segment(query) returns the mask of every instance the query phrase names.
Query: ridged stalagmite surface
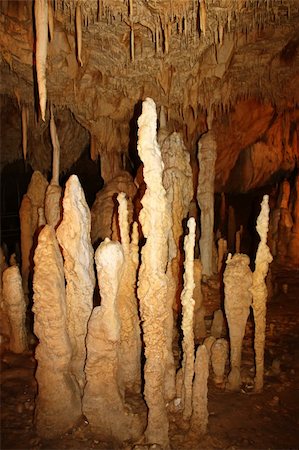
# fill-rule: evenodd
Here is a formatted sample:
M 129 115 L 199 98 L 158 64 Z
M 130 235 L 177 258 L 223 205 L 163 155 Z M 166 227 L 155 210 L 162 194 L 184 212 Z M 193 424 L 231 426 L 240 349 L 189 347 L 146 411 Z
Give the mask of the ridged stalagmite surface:
M 197 350 L 196 354 L 195 365 L 195 375 L 193 383 L 193 394 L 192 403 L 193 411 L 191 419 L 190 430 L 193 435 L 199 436 L 205 433 L 207 429 L 208 421 L 208 384 L 207 384 L 209 372 L 209 358 L 207 349 L 204 345 L 200 345 Z
M 118 308 L 121 319 L 120 350 L 119 358 L 121 382 L 123 388 L 135 391 L 140 393 L 141 375 L 141 341 L 139 320 L 136 293 L 137 269 L 139 261 L 138 235 L 137 222 L 134 223 L 131 238 L 129 233 L 128 208 L 126 197 L 124 193 L 120 193 L 117 198 L 119 205 L 119 224 L 122 248 L 124 255 L 124 264 L 123 271 L 120 282 L 118 297 Z
M 63 202 L 63 219 L 56 231 L 57 237 L 63 251 L 64 261 L 64 269 L 66 280 L 67 324 L 67 329 L 70 339 L 72 347 L 72 371 L 76 378 L 82 391 L 85 382 L 84 367 L 86 356 L 85 340 L 87 331 L 87 323 L 91 314 L 93 303 L 93 295 L 95 283 L 95 279 L 93 263 L 93 249 L 91 245 L 90 234 L 91 221 L 90 220 L 90 212 L 86 202 L 84 194 L 77 176 L 73 175 L 67 180 Z
M 4 309 L 7 314 L 10 328 L 9 345 L 10 350 L 15 353 L 21 353 L 27 349 L 27 336 L 25 323 L 26 317 L 26 306 L 22 283 L 22 279 L 20 274 L 19 267 L 15 265 L 8 268 L 3 272 L 3 293 Z
M 246 324 L 249 314 L 252 301 L 252 295 L 250 289 L 252 286 L 252 274 L 249 266 L 250 260 L 248 256 L 244 254 L 235 254 L 232 258 L 230 253 L 226 263 L 226 268 L 224 274 L 224 287 L 225 297 L 224 306 L 229 328 L 230 344 L 230 352 L 231 370 L 229 375 L 227 389 L 235 391 L 239 390 L 241 382 L 240 372 L 241 364 L 242 343 L 244 337 Z
M 263 388 L 264 366 L 264 352 L 265 342 L 266 320 L 266 305 L 268 293 L 265 279 L 268 272 L 269 265 L 273 259 L 268 246 L 267 245 L 267 237 L 269 221 L 269 214 L 268 195 L 264 195 L 261 205 L 261 211 L 257 219 L 257 224 L 256 228 L 261 240 L 260 241 L 256 255 L 255 264 L 255 269 L 253 273 L 253 282 L 251 291 L 253 297 L 253 301 L 252 305 L 253 309 L 255 325 L 255 336 L 254 340 L 255 358 L 256 369 L 255 382 L 255 391 L 260 392 Z
M 185 238 L 184 244 L 185 256 L 184 269 L 185 267 L 184 278 L 184 288 L 181 295 L 182 311 L 182 322 L 183 340 L 182 344 L 183 352 L 183 360 L 182 364 L 183 378 L 183 387 L 182 391 L 183 407 L 183 416 L 185 420 L 189 420 L 192 413 L 192 386 L 194 374 L 194 344 L 193 321 L 194 308 L 195 302 L 193 298 L 193 293 L 195 285 L 194 280 L 193 265 L 194 257 L 195 231 L 196 223 L 194 218 L 190 218 L 188 221 L 189 234 Z
M 34 273 L 34 332 L 39 340 L 35 355 L 38 362 L 36 374 L 38 385 L 38 394 L 36 400 L 36 407 L 35 416 L 38 434 L 46 438 L 50 438 L 64 433 L 74 425 L 81 415 L 81 408 L 80 389 L 70 370 L 72 351 L 70 340 L 67 331 L 67 319 L 65 289 L 65 283 L 62 258 L 54 230 L 51 226 L 46 225 L 39 234 L 38 243 L 34 257 L 35 266 Z
M 121 318 L 118 311 L 118 299 L 119 285 L 123 270 L 124 256 L 121 244 L 117 242 L 111 242 L 107 237 L 104 242 L 99 245 L 95 256 L 100 293 L 101 293 L 101 306 L 94 308 L 88 324 L 87 344 L 86 379 L 83 401 L 83 411 L 86 416 L 93 431 L 102 437 L 109 439 L 115 439 L 121 442 L 131 439 L 138 439 L 142 433 L 143 427 L 140 417 L 130 412 L 129 407 L 125 404 L 119 388 L 120 369 L 119 365 L 121 329 Z
M 217 146 L 214 134 L 210 131 L 202 136 L 198 144 L 199 176 L 198 180 L 197 197 L 201 212 L 201 227 L 200 250 L 202 265 L 202 274 L 208 276 L 212 275 L 212 261 L 214 214 L 214 193 L 215 171 L 215 163 L 217 155 Z
M 222 386 L 224 382 L 225 366 L 228 358 L 229 348 L 228 343 L 225 339 L 217 339 L 211 348 L 211 361 L 214 374 L 214 381 L 216 385 Z
M 143 102 L 142 113 L 138 120 L 138 153 L 144 165 L 144 179 L 147 187 L 142 202 L 143 207 L 139 217 L 146 242 L 142 250 L 142 260 L 139 273 L 138 290 L 138 297 L 140 301 L 140 308 L 146 359 L 144 373 L 145 383 L 144 394 L 148 409 L 148 425 L 146 431 L 146 439 L 148 443 L 156 443 L 167 449 L 169 444 L 168 431 L 169 426 L 165 402 L 165 365 L 169 358 L 166 354 L 167 350 L 168 335 L 173 331 L 168 327 L 169 321 L 169 316 L 172 312 L 172 308 L 167 302 L 167 281 L 166 270 L 168 259 L 168 240 L 171 224 L 171 218 L 165 190 L 162 183 L 163 164 L 160 151 L 156 137 L 156 127 L 157 117 L 155 104 L 152 99 L 148 98 Z
M 33 235 L 38 225 L 38 208 L 44 207 L 45 196 L 46 190 L 48 186 L 48 183 L 46 179 L 42 174 L 42 173 L 38 171 L 34 171 L 32 175 L 31 180 L 28 187 L 27 192 L 32 204 L 32 235 Z

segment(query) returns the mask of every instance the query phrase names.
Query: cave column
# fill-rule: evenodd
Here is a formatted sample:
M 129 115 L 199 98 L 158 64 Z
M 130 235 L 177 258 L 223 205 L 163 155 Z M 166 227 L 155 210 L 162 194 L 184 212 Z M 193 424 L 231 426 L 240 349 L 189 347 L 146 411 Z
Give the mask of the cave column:
M 197 193 L 197 197 L 201 212 L 201 227 L 200 250 L 202 265 L 202 273 L 206 276 L 211 276 L 213 271 L 212 267 L 213 249 L 213 238 L 214 216 L 214 191 L 215 169 L 215 163 L 217 155 L 217 147 L 215 137 L 213 132 L 210 130 L 199 139 L 198 148 L 199 173 Z

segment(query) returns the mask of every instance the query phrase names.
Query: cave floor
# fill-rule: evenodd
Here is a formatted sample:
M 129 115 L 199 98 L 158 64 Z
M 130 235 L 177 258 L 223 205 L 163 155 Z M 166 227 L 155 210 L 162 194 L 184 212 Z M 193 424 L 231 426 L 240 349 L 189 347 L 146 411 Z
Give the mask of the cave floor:
M 276 286 L 276 293 L 268 304 L 267 321 L 267 331 L 265 355 L 265 376 L 264 391 L 259 394 L 253 394 L 253 353 L 252 346 L 253 330 L 252 321 L 248 322 L 243 350 L 242 373 L 243 385 L 240 393 L 229 393 L 214 386 L 211 375 L 209 383 L 209 418 L 208 433 L 198 443 L 190 441 L 183 429 L 175 421 L 170 424 L 171 447 L 175 450 L 184 449 L 188 450 L 211 449 L 299 449 L 299 270 L 276 268 L 273 273 Z M 103 442 L 91 435 L 84 421 L 68 433 L 54 440 L 40 440 L 33 427 L 34 399 L 37 389 L 34 377 L 35 363 L 32 351 L 21 355 L 5 352 L 1 359 L 1 449 L 51 450 L 74 449 L 115 449 L 120 448 L 110 443 Z M 131 446 L 125 445 L 121 448 L 129 450 Z M 284 284 L 288 284 L 287 293 L 285 288 Z

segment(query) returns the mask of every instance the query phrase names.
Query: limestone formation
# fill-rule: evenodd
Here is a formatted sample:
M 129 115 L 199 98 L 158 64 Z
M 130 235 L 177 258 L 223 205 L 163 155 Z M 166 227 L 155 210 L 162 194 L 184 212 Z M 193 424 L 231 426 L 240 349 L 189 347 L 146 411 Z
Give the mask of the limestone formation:
M 221 238 L 218 241 L 218 260 L 217 267 L 218 273 L 220 273 L 222 269 L 223 265 L 223 260 L 227 253 L 227 242 L 225 239 Z
M 118 308 L 121 324 L 119 362 L 121 380 L 120 385 L 122 389 L 140 392 L 141 376 L 141 340 L 136 293 L 137 275 L 137 269 L 139 262 L 138 234 L 137 223 L 134 222 L 130 240 L 127 200 L 124 193 L 120 193 L 117 198 L 119 205 L 119 226 L 122 246 L 124 257 L 123 271 L 120 280 L 118 295 Z
M 216 341 L 216 338 L 213 336 L 209 336 L 204 340 L 203 344 L 206 348 L 208 353 L 209 359 L 211 362 L 211 352 L 212 347 Z
M 81 407 L 80 390 L 76 380 L 71 371 L 72 346 L 67 331 L 67 316 L 63 262 L 54 230 L 51 226 L 46 225 L 39 234 L 37 246 L 34 257 L 35 266 L 33 287 L 34 291 L 34 332 L 39 340 L 35 356 L 38 362 L 37 366 L 36 377 L 38 384 L 38 394 L 36 400 L 35 420 L 38 434 L 45 438 L 52 438 L 68 431 L 77 422 L 81 415 Z
M 228 357 L 229 348 L 228 343 L 225 339 L 221 338 L 216 340 L 211 349 L 211 362 L 213 370 L 214 376 L 214 383 L 220 387 L 224 386 L 224 382 L 225 368 Z
M 268 272 L 269 265 L 273 259 L 268 246 L 267 245 L 267 237 L 269 221 L 269 214 L 268 195 L 264 195 L 261 205 L 261 211 L 257 219 L 257 223 L 256 228 L 261 240 L 260 241 L 256 255 L 255 264 L 255 269 L 253 275 L 253 282 L 251 291 L 253 297 L 253 301 L 252 305 L 253 309 L 255 325 L 255 335 L 254 339 L 255 359 L 256 370 L 255 379 L 255 391 L 258 392 L 263 389 L 264 363 L 265 332 L 266 328 L 266 314 L 267 288 L 265 280 Z
M 28 349 L 26 327 L 25 323 L 26 319 L 26 304 L 22 284 L 22 280 L 18 265 L 8 267 L 3 273 L 3 295 L 4 309 L 8 317 L 9 325 L 9 349 L 15 353 L 21 353 Z
M 145 359 L 144 376 L 145 382 L 144 395 L 148 408 L 148 422 L 145 434 L 147 442 L 159 444 L 164 448 L 169 445 L 168 430 L 169 426 L 165 402 L 165 371 L 166 362 L 170 357 L 167 346 L 169 335 L 172 331 L 168 326 L 172 308 L 167 302 L 167 282 L 166 269 L 168 261 L 168 242 L 171 225 L 171 215 L 162 181 L 163 164 L 160 150 L 156 137 L 156 125 L 157 119 L 155 103 L 152 99 L 148 98 L 143 102 L 142 113 L 138 120 L 138 153 L 144 165 L 144 179 L 147 187 L 142 202 L 143 208 L 140 213 L 139 218 L 146 241 L 142 249 L 142 258 L 139 272 L 138 289 L 138 297 L 140 301 L 140 310 L 143 327 L 143 337 L 145 348 Z
M 205 307 L 203 303 L 203 297 L 201 285 L 202 273 L 202 268 L 200 259 L 195 259 L 193 264 L 194 268 L 194 278 L 195 286 L 193 296 L 195 302 L 194 311 L 194 335 L 196 340 L 200 340 L 206 336 L 206 328 L 204 319 L 205 315 Z
M 20 220 L 21 244 L 21 250 L 22 262 L 21 271 L 22 275 L 24 292 L 27 298 L 29 292 L 29 288 L 28 283 L 31 265 L 31 261 L 30 256 L 33 243 L 32 226 L 32 204 L 29 196 L 25 194 L 22 200 L 19 212 Z
M 193 321 L 194 308 L 195 302 L 193 298 L 193 292 L 195 287 L 193 266 L 194 256 L 195 234 L 196 223 L 193 217 L 188 220 L 189 234 L 185 237 L 184 244 L 185 255 L 184 268 L 184 288 L 181 295 L 182 311 L 182 320 L 183 342 L 182 341 L 183 357 L 182 367 L 183 375 L 183 387 L 181 397 L 183 401 L 183 416 L 185 420 L 189 420 L 192 414 L 192 386 L 194 374 L 194 344 Z
M 249 265 L 250 261 L 248 256 L 243 254 L 235 254 L 232 258 L 230 253 L 226 262 L 226 268 L 224 274 L 224 288 L 225 298 L 224 302 L 226 318 L 228 323 L 230 340 L 230 371 L 228 379 L 227 389 L 234 391 L 240 390 L 241 378 L 240 374 L 241 362 L 242 344 L 245 332 L 246 323 L 248 318 L 252 301 L 251 286 L 252 288 L 252 274 Z
M 137 440 L 143 432 L 142 418 L 130 411 L 129 406 L 125 404 L 119 388 L 120 367 L 119 362 L 121 347 L 121 319 L 118 309 L 118 298 L 119 286 L 124 264 L 124 255 L 121 244 L 117 242 L 113 242 L 106 238 L 97 249 L 95 256 L 99 287 L 101 295 L 101 306 L 94 308 L 88 324 L 88 331 L 86 343 L 87 347 L 87 357 L 85 370 L 86 376 L 86 383 L 83 400 L 83 411 L 93 432 L 105 439 L 113 439 L 122 443 L 127 440 Z
M 195 363 L 195 375 L 193 383 L 193 394 L 192 403 L 193 411 L 191 419 L 190 426 L 191 433 L 197 436 L 201 436 L 206 432 L 208 423 L 208 400 L 207 396 L 208 392 L 208 386 L 207 384 L 209 372 L 209 359 L 208 352 L 205 346 L 202 345 L 197 348 Z
M 213 320 L 211 328 L 211 335 L 218 339 L 220 338 L 222 334 L 223 326 L 224 321 L 223 314 L 222 310 L 219 309 L 214 312 Z
M 116 198 L 119 193 L 123 192 L 128 196 L 129 224 L 133 223 L 133 211 L 132 200 L 136 193 L 136 187 L 133 182 L 131 175 L 127 172 L 123 171 L 107 183 L 102 190 L 97 193 L 96 199 L 91 209 L 91 239 L 93 244 L 98 243 L 107 237 L 112 238 L 112 227 L 113 217 L 117 217 L 117 203 Z
M 201 226 L 200 249 L 203 275 L 209 276 L 212 275 L 212 260 L 213 238 L 214 216 L 214 190 L 215 168 L 215 164 L 217 153 L 217 146 L 215 138 L 212 131 L 209 131 L 202 136 L 198 144 L 199 176 L 198 180 L 197 197 L 201 212 Z
M 71 370 L 80 386 L 82 392 L 85 383 L 84 366 L 86 355 L 85 341 L 87 330 L 87 324 L 90 317 L 93 306 L 93 295 L 95 284 L 95 279 L 93 263 L 93 250 L 90 239 L 90 229 L 91 225 L 90 214 L 81 185 L 76 175 L 72 175 L 67 181 L 63 201 L 63 218 L 56 232 L 59 244 L 62 248 L 64 260 L 64 268 L 66 283 L 67 323 L 67 328 L 72 348 L 72 353 Z
M 38 208 L 44 207 L 45 198 L 45 194 L 48 186 L 48 182 L 41 172 L 35 171 L 32 175 L 27 191 L 27 194 L 31 201 L 32 209 L 32 221 L 31 219 L 32 227 L 32 235 L 33 235 L 38 225 Z

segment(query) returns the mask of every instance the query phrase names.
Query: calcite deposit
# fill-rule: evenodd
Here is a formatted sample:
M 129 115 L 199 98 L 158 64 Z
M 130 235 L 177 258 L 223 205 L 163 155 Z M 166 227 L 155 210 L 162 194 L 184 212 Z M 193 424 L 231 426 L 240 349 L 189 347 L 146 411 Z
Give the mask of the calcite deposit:
M 143 416 L 135 414 L 130 411 L 129 405 L 126 405 L 120 389 L 121 373 L 120 357 L 121 349 L 121 317 L 118 310 L 118 298 L 119 286 L 122 275 L 124 262 L 124 255 L 121 244 L 117 242 L 111 242 L 107 237 L 104 242 L 99 245 L 95 256 L 99 287 L 101 295 L 101 306 L 94 308 L 88 324 L 88 332 L 86 341 L 87 351 L 87 357 L 85 370 L 86 376 L 86 383 L 83 400 L 83 411 L 93 431 L 102 438 L 111 439 L 121 442 L 128 440 L 137 440 L 141 435 L 144 429 Z
M 94 264 L 93 259 L 94 252 L 91 244 L 90 235 L 91 226 L 90 211 L 87 205 L 83 191 L 77 176 L 73 175 L 67 180 L 63 201 L 63 218 L 56 231 L 58 241 L 62 249 L 64 260 L 64 270 L 66 281 L 66 302 L 67 320 L 66 318 L 67 330 L 72 348 L 72 354 L 71 369 L 80 387 L 82 393 L 85 382 L 84 366 L 86 357 L 86 349 L 85 342 L 87 330 L 87 324 L 90 317 L 93 305 L 93 295 L 95 284 Z
M 216 340 L 213 345 L 211 349 L 211 362 L 213 370 L 214 375 L 213 379 L 215 384 L 220 387 L 224 386 L 224 380 L 226 364 L 228 359 L 229 351 L 229 347 L 228 343 L 225 339 L 221 338 Z
M 226 268 L 224 274 L 224 291 L 225 295 L 224 306 L 229 329 L 230 345 L 230 372 L 228 378 L 227 389 L 234 391 L 240 390 L 241 380 L 240 372 L 241 366 L 242 343 L 244 337 L 246 324 L 249 314 L 252 301 L 252 295 L 251 291 L 252 283 L 252 274 L 249 265 L 250 261 L 248 256 L 244 254 L 235 254 L 232 258 L 230 253 L 226 262 Z
M 202 345 L 197 348 L 195 363 L 195 375 L 193 383 L 193 392 L 192 403 L 193 411 L 190 423 L 190 427 L 191 433 L 196 436 L 200 436 L 204 434 L 207 430 L 208 420 L 208 387 L 209 363 L 209 359 L 208 352 L 205 346 Z
M 34 332 L 39 341 L 35 354 L 37 361 L 36 379 L 38 384 L 38 394 L 36 400 L 35 419 L 38 435 L 47 438 L 51 438 L 68 431 L 78 420 L 81 416 L 81 403 L 80 388 L 71 370 L 72 354 L 72 345 L 68 334 L 67 319 L 67 310 L 63 261 L 54 230 L 51 226 L 47 225 L 39 233 L 38 243 L 34 257 L 34 304 L 33 308 L 34 316 Z
M 203 303 L 203 297 L 201 284 L 202 278 L 202 267 L 200 259 L 194 259 L 193 265 L 194 275 L 194 281 L 195 285 L 193 293 L 193 297 L 195 302 L 194 309 L 194 335 L 196 340 L 206 337 L 206 328 L 204 319 L 205 313 L 205 307 Z

